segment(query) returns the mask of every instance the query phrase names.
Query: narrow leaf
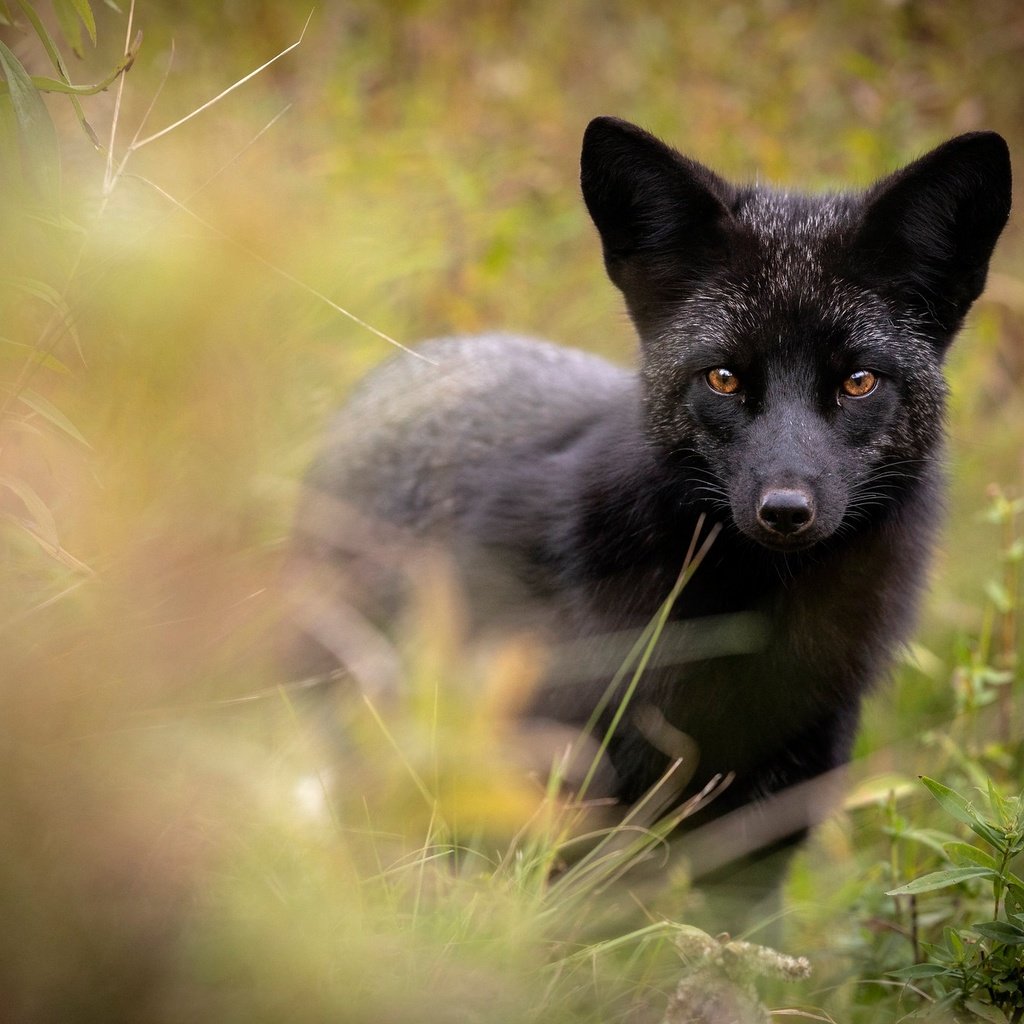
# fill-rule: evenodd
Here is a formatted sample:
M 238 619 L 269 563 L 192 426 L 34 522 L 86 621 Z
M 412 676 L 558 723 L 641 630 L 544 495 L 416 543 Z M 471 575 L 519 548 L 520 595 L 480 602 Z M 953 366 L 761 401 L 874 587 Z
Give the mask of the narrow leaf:
M 68 81 L 54 79 L 43 76 L 33 76 L 31 80 L 34 86 L 41 92 L 49 92 L 83 96 L 94 95 L 105 90 L 123 73 L 130 69 L 136 59 L 141 39 L 138 35 L 131 48 L 105 77 L 97 82 L 86 85 L 76 85 Z M 7 91 L 5 83 L 0 82 L 0 94 Z
M 61 31 L 66 41 L 78 58 L 84 58 L 84 49 L 82 43 L 82 25 L 71 0 L 52 0 L 54 10 L 60 25 Z
M 5 78 L 18 129 L 19 142 L 28 183 L 41 201 L 53 206 L 59 206 L 60 157 L 56 131 L 47 109 L 27 72 L 8 47 L 0 40 L 0 70 Z
M 949 973 L 947 968 L 939 964 L 922 963 L 887 972 L 891 976 L 907 979 L 934 978 Z
M 1005 899 L 1005 901 L 1008 911 L 1016 915 L 1024 915 L 1024 888 L 1014 882 L 1011 881 Z
M 60 52 L 48 29 L 28 0 L 19 0 L 20 5 L 40 40 L 51 62 L 63 82 L 70 84 L 70 77 Z M 70 100 L 80 124 L 90 140 L 96 141 L 95 133 L 87 121 L 80 103 L 75 95 L 71 95 Z M 73 37 L 77 37 L 77 54 L 82 57 L 80 31 L 73 13 L 69 13 L 69 19 L 72 25 Z
M 962 866 L 969 864 L 978 865 L 995 870 L 997 865 L 995 859 L 984 851 L 967 843 L 957 841 L 944 844 L 943 852 L 955 863 Z
M 990 869 L 981 867 L 964 867 L 929 873 L 885 894 L 890 896 L 903 895 L 910 895 L 952 887 L 969 880 L 986 877 L 990 878 L 996 877 L 996 873 Z
M 31 3 L 26 0 L 19 0 L 20 6 L 32 25 L 50 61 L 61 76 L 66 81 L 69 77 L 58 47 L 52 36 Z
M 32 539 L 44 550 L 46 554 L 72 570 L 91 576 L 94 575 L 94 571 L 86 564 L 59 545 L 52 544 L 38 532 L 34 526 L 0 510 L 0 522 L 9 522 Z
M 96 45 L 96 27 L 94 15 L 88 0 L 71 0 L 82 21 L 93 44 Z
M 0 277 L 0 285 L 6 285 L 38 299 L 53 309 L 60 318 L 64 328 L 70 337 L 84 363 L 84 357 L 72 314 L 70 308 L 57 290 L 45 282 L 29 278 L 10 276 Z
M 0 284 L 11 287 L 37 298 L 56 309 L 62 307 L 62 302 L 59 292 L 46 282 L 31 278 L 10 275 L 0 278 Z M 64 306 L 64 310 L 68 309 Z
M 87 447 L 92 447 L 85 438 L 64 414 L 45 398 L 32 390 L 27 388 L 19 393 L 18 399 L 50 423 Z
M 55 521 L 48 507 L 30 485 L 19 479 L 6 476 L 0 476 L 0 486 L 9 490 L 17 496 L 25 507 L 35 524 L 42 538 L 49 544 L 55 547 L 59 547 L 59 539 Z
M 1024 929 L 1015 926 L 1001 921 L 993 921 L 971 925 L 971 929 L 986 938 L 992 939 L 1009 945 L 1024 945 Z
M 996 610 L 1002 614 L 1007 614 L 1014 609 L 1014 598 L 1003 584 L 995 580 L 989 580 L 985 586 L 986 595 L 991 603 L 995 606 Z
M 968 825 L 974 824 L 978 820 L 976 814 L 965 799 L 948 787 L 926 776 L 922 776 L 921 780 L 944 809 L 956 819 Z
M 1001 849 L 1005 842 L 1004 837 L 978 814 L 967 800 L 949 788 L 932 779 L 922 776 L 922 781 L 943 808 L 956 819 L 970 826 L 975 832 L 996 849 Z
M 1008 1024 L 1009 1019 L 1003 1011 L 999 1008 L 990 1004 L 982 1003 L 975 999 L 967 999 L 964 1003 L 965 1008 L 979 1018 L 992 1024 Z
M 955 836 L 935 829 L 922 829 L 906 828 L 897 835 L 899 839 L 917 842 L 941 854 L 944 852 L 944 847 L 955 842 Z
M 51 354 L 47 353 L 40 354 L 33 346 L 4 337 L 0 336 L 0 352 L 8 357 L 16 356 L 22 359 L 30 358 L 39 362 L 39 364 L 61 374 L 70 374 L 70 370 L 65 364 Z

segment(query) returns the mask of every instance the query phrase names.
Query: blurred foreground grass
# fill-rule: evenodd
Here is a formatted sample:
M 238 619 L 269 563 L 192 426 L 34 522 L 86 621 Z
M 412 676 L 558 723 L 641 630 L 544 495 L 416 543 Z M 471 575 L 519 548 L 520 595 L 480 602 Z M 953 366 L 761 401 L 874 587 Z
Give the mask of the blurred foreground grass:
M 531 652 L 512 648 L 486 659 L 461 647 L 454 606 L 437 598 L 406 646 L 414 697 L 386 723 L 360 717 L 361 772 L 330 778 L 331 729 L 316 730 L 275 670 L 278 566 L 300 476 L 325 417 L 355 379 L 392 349 L 330 305 L 335 302 L 402 343 L 447 332 L 509 326 L 628 360 L 632 339 L 576 190 L 578 141 L 589 116 L 611 112 L 643 123 L 722 172 L 825 187 L 863 183 L 957 131 L 995 127 L 1022 154 L 1024 14 L 1011 0 L 950 5 L 860 0 L 815 6 L 778 0 L 716 4 L 362 2 L 315 10 L 301 45 L 196 118 L 135 149 L 299 39 L 308 11 L 276 3 L 139 4 L 143 43 L 123 85 L 80 100 L 104 147 L 120 100 L 111 168 L 89 142 L 64 95 L 47 98 L 62 156 L 59 203 L 45 203 L 13 138 L 14 106 L 5 103 L 0 197 L 0 541 L 5 575 L 0 589 L 0 1020 L 658 1021 L 681 969 L 670 926 L 695 906 L 676 856 L 658 886 L 605 885 L 621 863 L 612 857 L 575 889 L 546 881 L 567 816 L 511 758 L 506 717 L 531 675 Z M 927 849 L 882 834 L 902 815 L 928 822 L 928 805 L 903 784 L 922 764 L 973 785 L 986 773 L 1020 789 L 1015 520 L 986 489 L 1020 494 L 1024 421 L 1024 233 L 1012 222 L 995 260 L 990 288 L 953 355 L 951 519 L 916 660 L 870 708 L 854 775 L 861 788 L 800 859 L 790 890 L 788 948 L 813 957 L 816 977 L 776 996 L 844 1021 L 892 1019 L 922 1002 L 883 974 L 913 959 L 907 911 L 881 895 L 927 863 Z M 99 81 L 122 57 L 127 15 L 96 3 L 97 47 L 68 62 L 73 81 Z M 19 4 L 0 36 L 32 74 L 54 76 Z M 50 6 L 34 5 L 56 34 Z

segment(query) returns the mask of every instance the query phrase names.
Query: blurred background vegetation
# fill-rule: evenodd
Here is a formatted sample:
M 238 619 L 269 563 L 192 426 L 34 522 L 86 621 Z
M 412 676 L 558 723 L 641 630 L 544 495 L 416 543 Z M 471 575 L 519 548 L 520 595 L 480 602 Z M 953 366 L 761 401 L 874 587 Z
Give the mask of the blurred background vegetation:
M 686 920 L 685 870 L 666 870 L 657 894 L 604 886 L 614 870 L 554 894 L 546 879 L 560 829 L 540 788 L 506 766 L 500 713 L 532 670 L 522 650 L 468 666 L 445 599 L 426 600 L 411 673 L 424 688 L 404 721 L 360 724 L 366 771 L 330 783 L 323 746 L 275 672 L 278 568 L 301 476 L 326 418 L 354 381 L 393 347 L 336 306 L 404 344 L 445 333 L 514 328 L 629 361 L 634 339 L 577 191 L 578 145 L 588 119 L 609 112 L 642 124 L 727 176 L 826 189 L 864 184 L 959 131 L 998 129 L 1024 167 L 1024 10 L 1016 0 L 935 4 L 911 0 L 679 2 L 354 0 L 317 7 L 245 0 L 140 2 L 129 32 L 127 2 L 0 3 L 6 96 L 0 97 L 0 684 L 0 1020 L 659 1021 L 681 968 L 663 920 Z M 922 935 L 960 922 L 974 896 L 886 898 L 942 848 L 925 791 L 907 782 L 920 770 L 968 788 L 990 776 L 1009 795 L 1021 790 L 1018 628 L 1024 367 L 1024 233 L 1016 216 L 998 248 L 987 293 L 951 356 L 951 493 L 948 524 L 918 645 L 868 711 L 850 798 L 800 858 L 787 895 L 786 948 L 815 962 L 812 980 L 781 990 L 774 1004 L 841 1021 L 896 1019 L 936 996 L 885 974 L 923 958 Z M 99 144 L 90 140 L 66 91 L 45 91 L 46 117 L 17 73 L 99 84 L 131 49 L 135 63 L 106 90 L 75 97 Z M 477 853 L 451 859 L 451 819 L 474 826 Z M 459 698 L 433 711 L 427 738 L 415 728 L 440 679 Z M 170 127 L 301 39 L 302 43 L 192 119 Z M 62 50 L 66 75 L 55 68 L 32 22 L 36 13 Z

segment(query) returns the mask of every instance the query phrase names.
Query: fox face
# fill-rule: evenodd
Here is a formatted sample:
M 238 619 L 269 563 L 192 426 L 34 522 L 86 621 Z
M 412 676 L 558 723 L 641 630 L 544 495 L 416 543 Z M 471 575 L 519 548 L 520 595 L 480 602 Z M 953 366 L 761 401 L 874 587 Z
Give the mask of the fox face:
M 648 438 L 689 482 L 693 500 L 712 505 L 739 533 L 768 548 L 794 552 L 855 531 L 859 522 L 877 521 L 940 451 L 945 390 L 942 359 L 968 308 L 984 287 L 989 257 L 1010 210 L 1010 175 L 1007 145 L 994 133 L 977 133 L 952 140 L 863 193 L 805 196 L 732 185 L 630 124 L 602 117 L 591 124 L 583 141 L 582 176 L 583 195 L 600 233 L 609 276 L 622 291 L 641 340 L 641 382 Z
M 813 545 L 882 510 L 915 475 L 915 470 L 937 456 L 945 388 L 939 355 L 907 319 L 901 322 L 881 298 L 817 264 L 794 266 L 771 240 L 761 240 L 767 274 L 723 281 L 682 301 L 672 323 L 644 351 L 644 390 L 649 434 L 663 451 L 691 472 L 696 494 L 717 503 L 742 533 L 767 547 L 793 550 Z

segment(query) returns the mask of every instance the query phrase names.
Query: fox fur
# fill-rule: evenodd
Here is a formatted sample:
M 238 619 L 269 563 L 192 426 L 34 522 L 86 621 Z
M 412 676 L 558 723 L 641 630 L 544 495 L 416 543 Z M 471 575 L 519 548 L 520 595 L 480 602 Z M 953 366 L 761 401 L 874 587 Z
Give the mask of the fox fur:
M 318 672 L 341 662 L 364 687 L 380 686 L 361 640 L 401 615 L 408 559 L 427 548 L 444 550 L 454 563 L 479 629 L 535 632 L 552 646 L 550 668 L 533 697 L 528 716 L 582 729 L 636 638 L 667 599 L 699 523 L 720 530 L 672 608 L 670 623 L 609 746 L 605 794 L 631 804 L 657 781 L 682 744 L 689 762 L 678 802 L 721 775 L 732 782 L 702 818 L 759 802 L 843 764 L 850 756 L 863 698 L 889 668 L 913 628 L 941 508 L 946 352 L 985 282 L 990 255 L 1010 212 L 1010 166 L 1006 143 L 991 131 L 960 135 L 864 190 L 809 195 L 760 185 L 734 185 L 630 123 L 602 116 L 589 124 L 583 141 L 581 179 L 584 200 L 599 233 L 608 275 L 622 293 L 639 338 L 638 367 L 629 370 L 582 351 L 505 333 L 435 340 L 372 371 L 338 415 L 308 478 L 295 538 L 296 559 L 339 599 L 305 615 L 304 667 Z M 602 736 L 616 707 L 613 699 L 596 726 Z

